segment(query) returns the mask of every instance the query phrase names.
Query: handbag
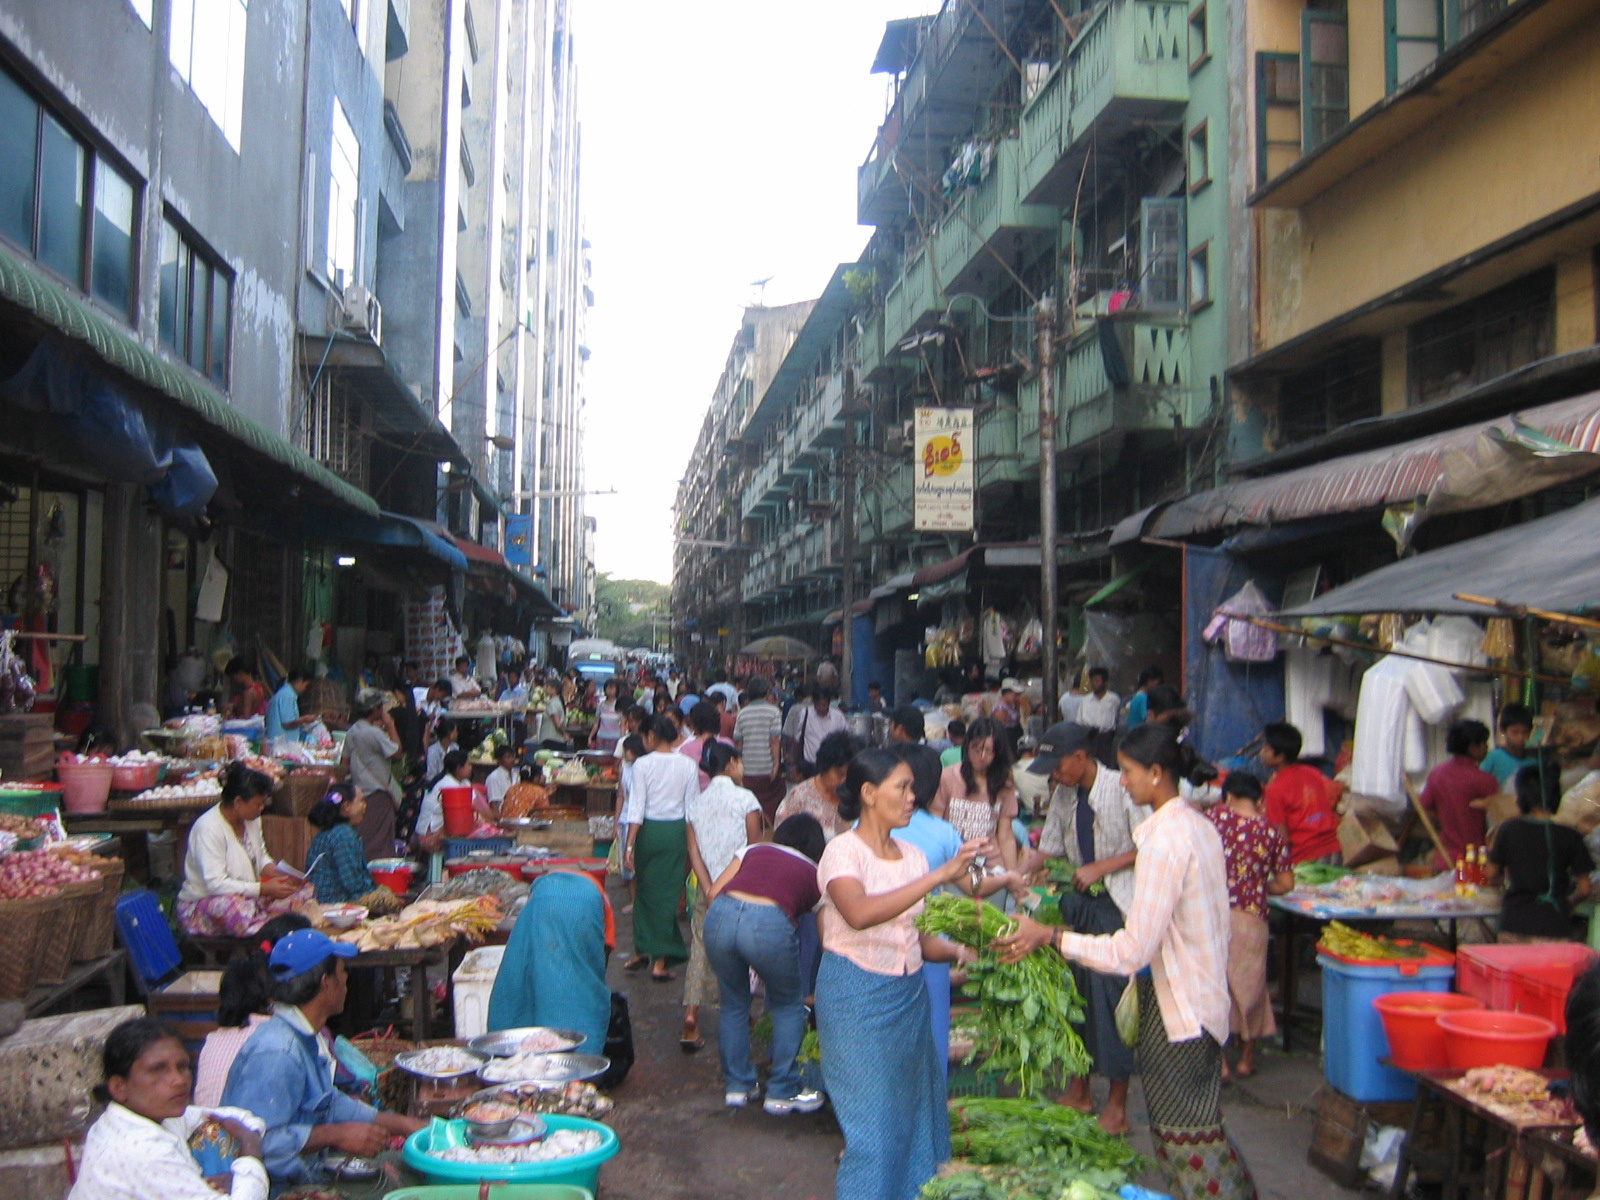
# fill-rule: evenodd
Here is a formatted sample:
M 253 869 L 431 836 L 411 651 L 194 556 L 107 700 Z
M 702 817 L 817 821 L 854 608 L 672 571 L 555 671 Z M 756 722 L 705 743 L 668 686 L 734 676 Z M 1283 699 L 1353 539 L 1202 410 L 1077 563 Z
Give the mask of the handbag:
M 613 991 L 611 995 L 611 1011 L 605 1043 L 604 1053 L 610 1062 L 609 1068 L 597 1081 L 598 1087 L 608 1090 L 623 1082 L 627 1076 L 635 1060 L 634 1043 L 627 997 L 621 993 Z

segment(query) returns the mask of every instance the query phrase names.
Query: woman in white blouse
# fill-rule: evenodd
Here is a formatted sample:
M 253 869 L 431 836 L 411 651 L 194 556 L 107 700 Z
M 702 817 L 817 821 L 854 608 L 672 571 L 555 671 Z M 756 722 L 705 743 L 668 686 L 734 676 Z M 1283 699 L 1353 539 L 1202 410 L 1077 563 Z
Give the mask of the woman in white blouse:
M 172 1030 L 150 1018 L 135 1018 L 116 1027 L 108 1036 L 103 1053 L 105 1080 L 96 1094 L 108 1104 L 86 1137 L 82 1162 L 68 1200 L 215 1200 L 221 1194 L 236 1200 L 266 1200 L 270 1183 L 261 1159 L 262 1121 L 241 1109 L 202 1109 L 191 1105 L 192 1075 L 189 1054 Z M 236 1141 L 238 1152 L 222 1173 L 207 1177 L 190 1144 L 196 1131 L 213 1118 Z
M 698 1028 L 699 1006 L 719 1003 L 719 988 L 706 957 L 703 929 L 713 885 L 740 850 L 761 837 L 761 809 L 755 794 L 743 787 L 743 757 L 735 748 L 718 741 L 705 742 L 698 767 L 710 779 L 707 788 L 687 804 L 687 847 L 690 867 L 697 883 L 691 917 L 691 941 L 683 1001 L 685 1012 L 679 1046 L 686 1052 L 697 1051 L 705 1045 Z
M 651 977 L 659 983 L 674 979 L 670 965 L 687 961 L 689 954 L 677 922 L 678 905 L 688 868 L 687 817 L 689 802 L 700 795 L 698 766 L 674 750 L 678 729 L 667 716 L 657 715 L 644 726 L 645 745 L 649 753 L 634 763 L 632 786 L 624 816 L 628 839 L 623 865 L 636 874 L 636 898 L 634 916 L 635 956 L 626 966 L 634 971 L 651 961 Z
M 260 819 L 274 788 L 270 777 L 233 762 L 223 773 L 221 801 L 197 819 L 190 830 L 184 866 L 184 881 L 177 898 L 176 914 L 184 931 L 199 936 L 245 937 L 257 932 L 274 914 L 295 909 L 313 897 L 311 886 L 278 868 L 265 848 Z

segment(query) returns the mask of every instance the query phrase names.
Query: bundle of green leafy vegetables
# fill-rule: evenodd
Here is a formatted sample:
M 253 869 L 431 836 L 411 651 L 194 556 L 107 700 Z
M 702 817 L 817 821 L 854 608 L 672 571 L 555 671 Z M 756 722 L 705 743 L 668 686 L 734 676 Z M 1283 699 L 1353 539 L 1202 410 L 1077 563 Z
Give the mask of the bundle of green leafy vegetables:
M 991 948 L 994 941 L 1014 926 L 995 906 L 953 896 L 931 896 L 916 925 L 924 933 L 943 936 L 978 951 L 977 961 L 968 967 L 964 994 L 981 1002 L 979 1013 L 970 1027 L 974 1042 L 973 1058 L 983 1054 L 980 1072 L 1001 1073 L 1026 1097 L 1040 1097 L 1047 1087 L 1064 1088 L 1068 1079 L 1090 1073 L 1091 1059 L 1074 1025 L 1083 1023 L 1087 1012 L 1070 970 L 1055 951 L 1044 946 L 1016 964 L 1002 964 Z
M 1151 1166 L 1127 1141 L 1104 1132 L 1093 1116 L 1043 1100 L 992 1098 L 953 1099 L 949 1111 L 953 1151 L 958 1161 L 922 1189 L 919 1200 L 1112 1200 L 1120 1187 Z

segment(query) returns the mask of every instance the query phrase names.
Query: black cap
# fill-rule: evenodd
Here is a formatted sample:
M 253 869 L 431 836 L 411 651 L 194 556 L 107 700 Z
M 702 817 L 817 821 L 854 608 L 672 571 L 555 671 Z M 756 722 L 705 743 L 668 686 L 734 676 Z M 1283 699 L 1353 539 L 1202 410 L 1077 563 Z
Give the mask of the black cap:
M 1073 722 L 1060 722 L 1050 727 L 1045 733 L 1039 744 L 1036 756 L 1027 769 L 1028 773 L 1039 775 L 1049 775 L 1061 759 L 1079 750 L 1088 751 L 1092 745 L 1093 731 L 1083 725 Z

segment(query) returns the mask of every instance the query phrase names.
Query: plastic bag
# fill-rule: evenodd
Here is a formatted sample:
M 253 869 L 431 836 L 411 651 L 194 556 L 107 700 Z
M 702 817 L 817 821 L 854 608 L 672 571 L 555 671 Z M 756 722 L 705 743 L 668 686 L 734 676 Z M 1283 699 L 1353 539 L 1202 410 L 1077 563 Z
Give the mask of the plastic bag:
M 1018 637 L 1015 655 L 1019 660 L 1032 661 L 1039 659 L 1042 653 L 1043 635 L 1042 622 L 1036 615 L 1023 622 Z
M 1140 1003 L 1136 978 L 1130 978 L 1116 1006 L 1114 1015 L 1117 1032 L 1123 1043 L 1131 1048 L 1137 1045 L 1139 1032 Z

